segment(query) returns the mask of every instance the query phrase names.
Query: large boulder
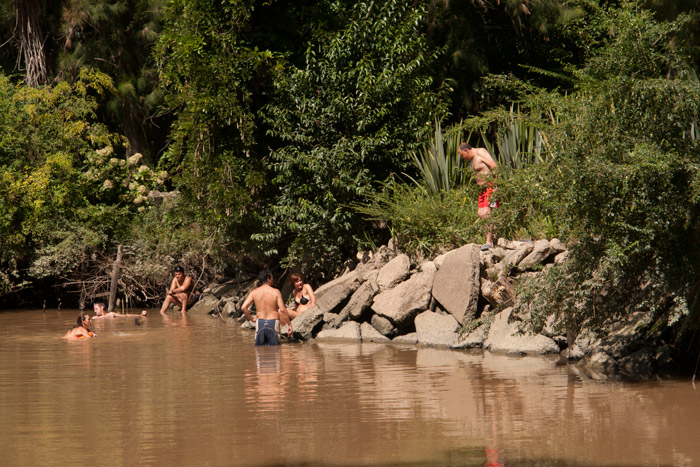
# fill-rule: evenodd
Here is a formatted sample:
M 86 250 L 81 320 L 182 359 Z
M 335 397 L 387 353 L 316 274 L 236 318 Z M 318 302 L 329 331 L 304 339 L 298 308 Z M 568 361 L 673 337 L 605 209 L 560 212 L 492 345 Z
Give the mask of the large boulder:
M 390 337 L 396 334 L 396 330 L 392 323 L 386 318 L 376 314 L 372 316 L 370 323 L 378 332 L 387 337 Z
M 542 335 L 536 335 L 520 334 L 521 329 L 518 322 L 511 322 L 512 308 L 508 308 L 496 315 L 490 327 L 488 336 L 483 345 L 485 349 L 495 352 L 523 355 L 540 355 L 560 352 L 559 346 L 552 339 Z
M 373 326 L 368 323 L 361 323 L 360 329 L 361 331 L 361 338 L 363 342 L 387 342 L 391 340 L 384 336 L 377 331 Z
M 486 326 L 487 325 L 483 324 L 470 333 L 461 335 L 459 335 L 452 346 L 455 349 L 459 349 L 482 348 L 484 342 L 486 338 Z
M 317 327 L 322 326 L 324 311 L 317 306 L 303 313 L 292 320 L 292 326 L 294 337 L 306 340 L 312 338 L 314 333 L 317 329 Z
M 349 318 L 359 321 L 362 317 L 370 308 L 375 292 L 369 283 L 365 282 L 354 292 L 347 303 L 338 314 L 334 322 L 334 327 L 340 326 L 343 322 Z
M 410 258 L 405 254 L 400 254 L 379 269 L 375 279 L 376 287 L 379 291 L 383 291 L 393 287 L 407 278 L 410 272 Z
M 330 339 L 341 339 L 359 341 L 361 340 L 360 324 L 356 322 L 350 321 L 343 324 L 339 329 L 325 329 L 319 332 L 316 338 L 317 340 Z
M 457 337 L 457 332 L 460 326 L 453 316 L 448 314 L 442 314 L 429 311 L 425 311 L 415 318 L 415 325 L 419 343 L 431 346 L 440 346 L 451 347 L 454 343 Z
M 551 252 L 550 243 L 547 239 L 536 240 L 531 251 L 518 265 L 522 269 L 532 268 L 534 266 L 543 263 L 549 256 Z
M 507 266 L 518 266 L 521 261 L 531 253 L 534 247 L 534 243 L 530 242 L 524 242 L 519 245 L 516 249 L 507 253 L 503 261 Z
M 362 275 L 357 269 L 341 276 L 336 279 L 321 286 L 315 291 L 316 301 L 316 307 L 328 312 L 334 311 L 336 307 L 349 298 L 359 287 L 363 280 Z
M 397 336 L 391 340 L 395 343 L 414 345 L 418 344 L 418 335 L 416 332 L 412 332 L 404 335 Z
M 210 292 L 204 292 L 200 297 L 200 298 L 195 304 L 188 308 L 188 313 L 207 313 L 212 310 L 216 310 L 218 311 L 220 300 L 219 298 Z
M 379 294 L 375 297 L 371 308 L 375 313 L 388 319 L 400 328 L 409 325 L 417 315 L 428 307 L 436 271 L 435 265 L 431 262 L 427 262 L 422 267 L 421 271 L 395 287 Z
M 222 300 L 222 315 L 230 317 L 237 318 L 244 314 L 238 305 L 239 301 L 237 298 L 227 298 Z
M 440 304 L 442 308 L 450 313 L 461 324 L 475 316 L 478 301 L 480 285 L 479 279 L 480 273 L 480 248 L 475 244 L 469 244 L 447 253 L 435 278 L 432 289 L 432 295 Z

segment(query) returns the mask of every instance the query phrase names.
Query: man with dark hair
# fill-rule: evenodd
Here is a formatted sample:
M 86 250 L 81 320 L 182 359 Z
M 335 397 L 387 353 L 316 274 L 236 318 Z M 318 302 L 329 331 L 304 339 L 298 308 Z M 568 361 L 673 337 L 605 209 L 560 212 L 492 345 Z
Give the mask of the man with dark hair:
M 242 310 L 248 319 L 256 323 L 255 345 L 279 345 L 280 322 L 288 325 L 288 335 L 292 336 L 292 326 L 283 301 L 281 293 L 278 288 L 273 288 L 274 278 L 270 270 L 266 269 L 260 272 L 259 279 L 260 285 L 250 292 L 241 307 Z M 251 304 L 255 304 L 256 316 L 251 315 L 249 308 Z
M 480 187 L 480 192 L 478 200 L 478 216 L 482 219 L 487 219 L 491 214 L 493 208 L 498 207 L 499 203 L 495 196 L 496 187 L 489 178 L 492 170 L 497 169 L 497 164 L 489 152 L 484 148 L 475 148 L 466 143 L 461 143 L 459 147 L 458 151 L 462 159 L 470 161 L 472 169 L 475 173 L 475 178 L 476 182 Z M 493 224 L 490 224 L 487 234 L 486 242 L 480 249 L 485 250 L 494 247 L 493 236 Z
M 179 306 L 183 315 L 186 313 L 188 306 L 195 303 L 194 285 L 190 276 L 186 276 L 182 266 L 176 266 L 174 269 L 174 277 L 167 295 L 161 308 L 160 313 L 164 315 L 171 304 Z
M 94 319 L 106 318 L 123 317 L 146 317 L 148 312 L 145 309 L 140 315 L 136 314 L 125 313 L 107 312 L 105 309 L 105 304 L 102 302 L 96 302 L 93 307 L 95 314 Z

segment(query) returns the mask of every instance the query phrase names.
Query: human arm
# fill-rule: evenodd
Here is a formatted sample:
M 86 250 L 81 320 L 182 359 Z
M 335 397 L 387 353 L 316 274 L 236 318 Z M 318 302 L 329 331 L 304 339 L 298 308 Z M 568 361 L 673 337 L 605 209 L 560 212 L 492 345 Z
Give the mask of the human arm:
M 313 289 L 309 284 L 305 284 L 304 287 L 309 298 L 309 303 L 308 305 L 309 309 L 314 308 L 316 304 L 316 298 Z
M 293 332 L 292 327 L 290 316 L 285 305 L 280 291 L 278 289 L 276 292 L 276 300 L 278 309 L 278 313 L 280 317 L 280 324 L 288 324 L 288 336 L 291 336 Z
M 182 285 L 178 286 L 174 278 L 173 282 L 173 286 L 171 288 L 171 293 L 184 293 L 190 290 L 192 284 L 192 280 L 190 276 L 186 276 L 183 280 L 183 281 Z
M 252 314 L 248 311 L 250 306 L 253 302 L 253 292 L 251 292 L 246 298 L 242 305 L 241 304 L 241 309 L 246 316 L 249 320 L 255 322 L 257 318 L 251 315 Z

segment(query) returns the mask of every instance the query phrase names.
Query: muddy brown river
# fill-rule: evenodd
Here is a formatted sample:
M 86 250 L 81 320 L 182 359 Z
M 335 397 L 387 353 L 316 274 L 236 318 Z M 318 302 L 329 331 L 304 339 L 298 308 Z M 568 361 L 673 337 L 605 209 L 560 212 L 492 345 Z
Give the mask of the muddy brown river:
M 78 310 L 0 312 L 0 466 L 12 466 L 442 466 L 700 466 L 700 394 L 687 379 L 646 383 L 603 383 L 583 378 L 575 369 L 550 358 L 514 358 L 483 353 L 365 343 L 313 342 L 255 349 L 252 332 L 240 329 L 237 323 L 203 315 L 162 317 L 153 309 L 149 318 L 121 318 L 93 322 L 92 329 L 98 336 L 90 341 L 67 342 L 59 338 L 75 323 Z

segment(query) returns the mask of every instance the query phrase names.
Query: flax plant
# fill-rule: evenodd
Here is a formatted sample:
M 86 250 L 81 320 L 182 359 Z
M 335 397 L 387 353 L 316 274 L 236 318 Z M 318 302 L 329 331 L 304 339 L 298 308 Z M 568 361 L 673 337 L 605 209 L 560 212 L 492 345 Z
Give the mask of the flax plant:
M 421 176 L 422 180 L 418 181 L 408 176 L 414 183 L 425 190 L 428 194 L 435 195 L 446 192 L 455 187 L 463 185 L 469 176 L 460 166 L 460 157 L 458 151 L 459 144 L 463 141 L 463 133 L 459 126 L 448 130 L 443 134 L 440 123 L 436 120 L 434 136 L 428 143 L 422 146 L 418 152 L 412 152 L 413 161 Z
M 514 170 L 519 170 L 533 164 L 553 161 L 553 155 L 549 149 L 545 135 L 531 123 L 526 120 L 521 114 L 519 108 L 511 106 L 509 114 L 500 128 L 495 146 L 482 135 L 486 148 L 496 159 L 499 164 L 500 172 L 507 177 L 512 176 Z

